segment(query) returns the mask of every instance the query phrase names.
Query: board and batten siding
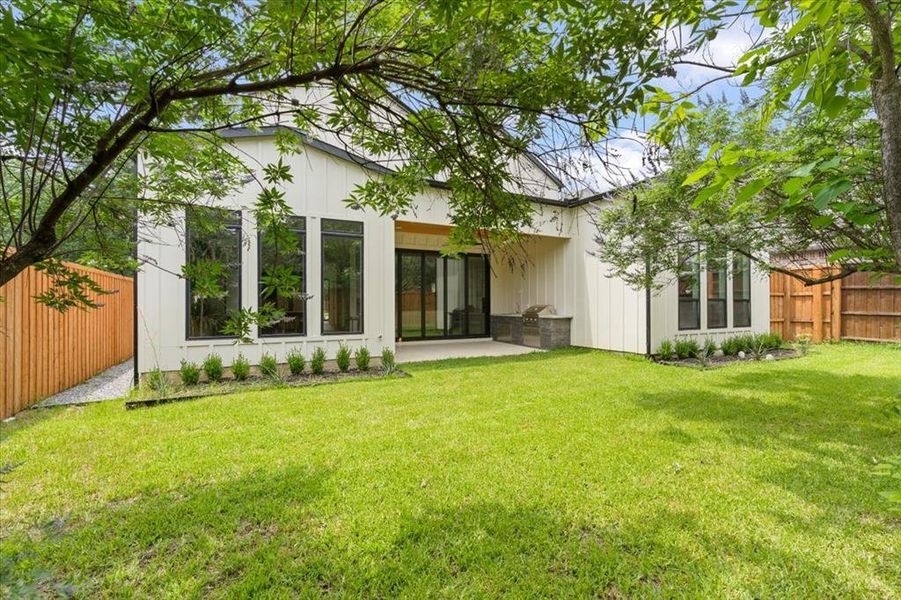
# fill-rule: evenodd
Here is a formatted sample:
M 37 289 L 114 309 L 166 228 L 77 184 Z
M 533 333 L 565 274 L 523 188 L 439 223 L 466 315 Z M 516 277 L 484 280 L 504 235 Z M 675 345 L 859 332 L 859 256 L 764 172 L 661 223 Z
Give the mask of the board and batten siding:
M 531 236 L 522 243 L 528 258 L 525 263 L 509 268 L 502 259 L 493 262 L 498 283 L 492 288 L 492 313 L 516 313 L 533 304 L 552 304 L 558 314 L 572 316 L 571 344 L 580 346 L 636 353 L 645 352 L 645 322 L 646 308 L 644 292 L 630 288 L 623 280 L 609 276 L 609 267 L 594 254 L 596 230 L 591 214 L 599 207 L 589 206 L 569 209 L 561 222 L 561 238 Z
M 363 170 L 324 153 L 311 149 L 291 159 L 293 181 L 284 185 L 286 200 L 295 214 L 306 217 L 307 237 L 305 264 L 308 293 L 314 295 L 307 303 L 307 336 L 258 338 L 253 331 L 253 344 L 237 344 L 229 338 L 186 340 L 186 281 L 178 276 L 184 263 L 183 222 L 176 223 L 174 228 L 142 226 L 142 242 L 138 251 L 146 260 L 139 273 L 139 369 L 143 374 L 158 367 L 164 371 L 177 370 L 182 359 L 200 363 L 211 351 L 220 354 L 228 366 L 240 351 L 255 365 L 264 352 L 274 353 L 281 362 L 290 348 L 298 348 L 309 356 L 314 346 L 323 346 L 331 357 L 341 342 L 353 349 L 364 345 L 376 356 L 385 347 L 394 348 L 394 228 L 392 219 L 377 216 L 373 211 L 360 211 L 349 208 L 344 201 L 358 184 L 365 183 L 367 176 Z M 363 257 L 363 312 L 364 330 L 362 334 L 321 335 L 321 219 L 339 219 L 362 222 L 364 226 Z M 219 206 L 242 211 L 242 237 L 241 306 L 257 308 L 257 237 L 252 211 L 258 189 L 251 184 Z M 273 142 L 265 137 L 238 141 L 241 149 L 262 165 L 278 160 Z
M 700 342 L 708 338 L 720 343 L 725 339 L 734 335 L 750 333 L 767 333 L 770 329 L 770 301 L 769 274 L 760 270 L 752 261 L 751 266 L 751 327 L 734 327 L 733 292 L 731 273 L 727 285 L 727 328 L 707 328 L 707 305 L 705 293 L 706 267 L 702 260 L 701 269 L 700 328 L 692 330 L 679 330 L 678 325 L 678 290 L 675 276 L 666 277 L 667 284 L 663 288 L 652 293 L 651 351 L 655 353 L 664 339 L 672 340 L 686 338 L 696 339 Z
M 442 249 L 446 237 L 397 231 L 395 220 L 368 210 L 353 210 L 344 202 L 358 186 L 378 174 L 309 145 L 303 153 L 286 158 L 294 180 L 282 186 L 293 213 L 306 218 L 306 274 L 308 294 L 306 336 L 258 338 L 253 330 L 251 344 L 236 345 L 233 339 L 186 340 L 186 282 L 178 275 L 184 263 L 183 221 L 169 227 L 142 225 L 139 255 L 146 261 L 139 273 L 139 369 L 143 374 L 158 367 L 165 371 L 178 370 L 182 358 L 199 363 L 211 352 L 219 353 L 228 366 L 240 351 L 255 365 L 264 352 L 274 353 L 281 362 L 289 350 L 296 347 L 309 356 L 315 347 L 324 347 L 332 357 L 342 341 L 353 349 L 364 344 L 374 355 L 395 346 L 395 248 Z M 645 291 L 632 288 L 619 278 L 610 276 L 610 268 L 596 257 L 596 211 L 605 209 L 607 201 L 576 207 L 535 204 L 533 225 L 523 232 L 527 258 L 511 267 L 500 253 L 492 257 L 491 313 L 520 312 L 531 304 L 553 304 L 558 314 L 572 316 L 572 345 L 636 353 L 647 352 Z M 321 221 L 326 217 L 364 223 L 364 330 L 362 334 L 321 335 Z M 242 210 L 243 228 L 241 301 L 243 307 L 257 307 L 257 240 L 252 210 L 259 188 L 251 183 L 218 205 Z M 411 213 L 399 216 L 399 221 L 446 227 L 452 225 L 446 190 L 428 188 L 416 196 Z M 662 339 L 676 337 L 678 306 L 675 280 L 655 295 L 652 301 L 652 351 Z M 232 139 L 251 164 L 264 165 L 278 160 L 273 138 L 258 136 Z M 766 331 L 769 327 L 769 292 L 767 278 L 752 277 L 752 327 L 744 330 Z M 736 331 L 727 329 L 715 331 L 718 338 Z M 707 316 L 702 302 L 702 322 Z M 706 335 L 703 329 L 690 335 Z

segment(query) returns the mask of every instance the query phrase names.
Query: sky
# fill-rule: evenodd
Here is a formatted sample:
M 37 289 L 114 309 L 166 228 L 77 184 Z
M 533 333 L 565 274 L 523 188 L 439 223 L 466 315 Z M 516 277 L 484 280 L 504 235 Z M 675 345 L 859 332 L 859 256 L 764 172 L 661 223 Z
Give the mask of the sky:
M 634 116 L 620 122 L 619 139 L 611 141 L 606 148 L 609 159 L 607 165 L 597 156 L 583 153 L 573 162 L 586 164 L 585 168 L 576 169 L 576 185 L 589 187 L 592 192 L 601 192 L 645 178 L 653 172 L 645 159 L 645 132 L 652 123 Z M 733 22 L 730 26 L 720 31 L 716 37 L 706 45 L 703 52 L 687 55 L 685 59 L 722 66 L 735 66 L 739 58 L 756 42 L 762 39 L 765 34 L 753 18 L 743 17 Z M 657 79 L 654 84 L 674 94 L 685 94 L 723 73 L 701 66 L 678 65 L 675 77 Z M 761 95 L 758 88 L 741 88 L 738 84 L 740 78 L 733 78 L 711 83 L 703 88 L 698 97 L 725 98 L 727 102 L 738 105 L 742 90 L 753 98 Z M 668 48 L 678 48 L 681 42 L 678 36 L 688 34 L 677 31 L 668 36 Z

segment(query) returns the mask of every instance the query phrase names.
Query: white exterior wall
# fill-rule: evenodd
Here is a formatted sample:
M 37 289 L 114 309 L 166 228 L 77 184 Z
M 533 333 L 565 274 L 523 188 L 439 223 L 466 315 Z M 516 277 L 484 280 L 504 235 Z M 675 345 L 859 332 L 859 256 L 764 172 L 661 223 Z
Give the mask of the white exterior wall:
M 620 279 L 606 276 L 609 270 L 594 254 L 596 230 L 591 215 L 597 209 L 593 204 L 569 209 L 561 221 L 564 238 L 534 237 L 526 241 L 525 246 L 529 259 L 526 264 L 509 268 L 502 259 L 493 262 L 497 279 L 492 288 L 492 313 L 517 313 L 532 304 L 553 304 L 558 314 L 572 316 L 571 341 L 572 345 L 638 353 L 645 352 L 645 292 L 631 289 Z
M 199 363 L 211 352 L 218 352 L 227 366 L 240 351 L 255 365 L 263 352 L 274 353 L 281 362 L 290 348 L 299 347 L 308 357 L 316 345 L 324 346 L 329 357 L 333 357 L 340 342 L 344 342 L 352 349 L 364 344 L 376 356 L 385 347 L 394 348 L 394 222 L 372 212 L 351 210 L 344 202 L 355 186 L 366 181 L 367 172 L 349 163 L 312 149 L 291 159 L 293 182 L 285 185 L 286 199 L 295 214 L 306 217 L 306 272 L 307 292 L 314 295 L 307 303 L 307 336 L 258 338 L 252 330 L 253 344 L 235 344 L 233 339 L 186 340 L 186 282 L 178 275 L 185 260 L 185 249 L 178 229 L 143 227 L 142 238 L 152 238 L 155 243 L 141 242 L 138 255 L 149 260 L 138 272 L 138 339 L 139 371 L 143 373 L 158 367 L 165 371 L 178 370 L 182 358 Z M 363 334 L 321 335 L 321 221 L 324 217 L 363 222 Z M 242 306 L 257 308 L 257 239 L 251 210 L 258 191 L 254 183 L 222 206 L 243 210 L 241 289 Z M 263 165 L 278 160 L 272 139 L 254 138 L 239 141 L 241 149 Z
M 726 338 L 739 334 L 756 333 L 764 333 L 770 331 L 770 316 L 769 275 L 751 263 L 751 327 L 734 327 L 733 292 L 731 272 L 727 281 L 727 328 L 707 328 L 706 276 L 706 266 L 702 261 L 700 272 L 700 329 L 690 330 L 678 330 L 678 289 L 675 278 L 662 289 L 652 295 L 652 334 L 651 338 L 652 352 L 656 352 L 663 340 L 667 339 L 671 340 L 694 338 L 700 342 L 708 338 L 720 343 Z
M 180 227 L 168 228 L 142 227 L 139 256 L 146 261 L 138 275 L 138 346 L 139 370 L 142 374 L 158 367 L 165 371 L 178 370 L 182 358 L 199 363 L 211 352 L 218 352 L 228 366 L 239 351 L 256 365 L 263 352 L 274 353 L 281 362 L 290 348 L 299 348 L 308 357 L 316 346 L 324 346 L 330 358 L 342 341 L 353 349 L 363 344 L 375 355 L 395 345 L 395 248 L 438 250 L 444 245 L 444 236 L 396 232 L 394 220 L 368 211 L 353 211 L 344 202 L 356 186 L 375 176 L 369 170 L 310 147 L 304 153 L 288 158 L 294 182 L 285 185 L 286 199 L 295 214 L 306 217 L 306 291 L 314 296 L 307 302 L 307 336 L 259 338 L 252 330 L 253 344 L 235 344 L 233 339 L 186 340 L 186 282 L 179 276 L 186 257 Z M 621 280 L 608 276 L 609 269 L 594 256 L 596 229 L 593 216 L 603 205 L 590 204 L 572 208 L 535 204 L 535 223 L 524 243 L 528 259 L 510 268 L 502 256 L 493 256 L 490 289 L 492 313 L 518 313 L 531 304 L 553 303 L 558 314 L 572 316 L 572 345 L 644 354 L 647 348 L 645 291 L 632 289 Z M 321 221 L 325 217 L 364 223 L 363 334 L 322 335 L 321 329 Z M 722 337 L 739 332 L 769 330 L 769 295 L 768 278 L 752 270 L 752 328 L 685 332 L 677 331 L 678 300 L 675 280 L 651 298 L 651 350 L 656 350 L 661 340 L 684 335 Z M 241 304 L 245 307 L 257 308 L 257 239 L 251 210 L 259 188 L 253 183 L 221 206 L 243 210 Z M 414 213 L 399 217 L 403 220 L 440 225 L 451 225 L 445 191 L 430 188 L 417 199 Z M 258 137 L 234 140 L 242 152 L 262 166 L 278 159 L 272 138 Z M 731 326 L 732 285 L 728 285 L 729 321 Z M 702 300 L 701 321 L 706 324 L 706 306 Z

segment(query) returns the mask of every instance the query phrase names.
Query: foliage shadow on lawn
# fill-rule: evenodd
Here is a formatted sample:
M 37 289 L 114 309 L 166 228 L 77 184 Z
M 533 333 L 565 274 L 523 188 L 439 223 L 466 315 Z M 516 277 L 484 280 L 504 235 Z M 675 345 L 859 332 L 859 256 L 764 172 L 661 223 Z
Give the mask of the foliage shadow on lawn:
M 682 431 L 682 441 L 688 446 L 721 437 L 750 450 L 801 453 L 803 457 L 784 464 L 783 468 L 766 472 L 765 482 L 779 486 L 829 511 L 840 505 L 852 512 L 859 509 L 859 498 L 847 493 L 839 484 L 855 471 L 860 471 L 868 484 L 874 485 L 869 474 L 873 457 L 883 455 L 901 440 L 898 418 L 884 415 L 883 410 L 897 382 L 893 378 L 857 375 L 841 376 L 822 371 L 803 371 L 787 369 L 779 371 L 731 373 L 723 379 L 723 393 L 683 389 L 637 395 L 633 402 L 642 409 L 669 414 L 676 420 L 711 425 L 711 436 L 690 435 Z M 660 433 L 662 437 L 673 438 L 671 426 Z M 836 407 L 836 396 L 847 402 Z M 782 392 L 772 398 L 772 391 Z
M 0 556 L 0 580 L 11 587 L 14 596 L 36 592 L 40 595 L 67 589 L 89 596 L 99 586 L 108 589 L 130 588 L 159 590 L 179 579 L 188 584 L 200 582 L 217 588 L 226 582 L 246 578 L 250 569 L 257 578 L 261 571 L 279 572 L 277 550 L 282 527 L 291 527 L 293 536 L 306 537 L 303 514 L 306 506 L 321 496 L 329 473 L 322 470 L 293 466 L 275 472 L 257 471 L 234 480 L 191 486 L 182 485 L 172 490 L 148 490 L 138 496 L 109 502 L 86 518 L 64 515 L 5 537 Z
M 420 597 L 425 595 L 537 597 L 551 595 L 578 595 L 614 598 L 679 594 L 689 589 L 701 594 L 723 591 L 729 567 L 738 564 L 758 572 L 753 593 L 768 594 L 793 588 L 829 590 L 840 595 L 853 593 L 831 572 L 801 556 L 775 550 L 760 540 L 740 539 L 730 534 L 708 535 L 690 514 L 665 509 L 626 523 L 573 522 L 542 506 L 508 506 L 487 502 L 448 507 L 427 507 L 419 515 L 400 518 L 396 533 L 381 551 L 358 551 L 352 540 L 317 535 L 318 516 L 303 510 L 323 495 L 327 473 L 291 468 L 269 477 L 258 473 L 238 480 L 113 504 L 87 524 L 66 526 L 39 545 L 26 543 L 18 556 L 22 569 L 1 574 L 7 582 L 19 578 L 36 590 L 69 589 L 81 594 L 129 590 L 140 595 L 226 595 L 242 597 L 265 595 L 334 593 L 370 597 Z

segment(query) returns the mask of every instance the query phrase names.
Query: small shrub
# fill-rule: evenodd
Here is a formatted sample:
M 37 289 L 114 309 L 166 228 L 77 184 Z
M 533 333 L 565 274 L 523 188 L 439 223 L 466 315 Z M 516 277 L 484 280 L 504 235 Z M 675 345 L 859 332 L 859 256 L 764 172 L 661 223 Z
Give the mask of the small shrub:
M 760 335 L 756 336 L 752 336 L 750 343 L 750 347 L 747 351 L 755 361 L 763 360 L 770 348 L 768 338 L 764 335 Z
M 689 358 L 697 356 L 700 348 L 698 342 L 693 339 L 683 339 L 681 340 L 677 340 L 675 344 L 675 352 L 678 358 L 681 359 Z
M 763 333 L 754 335 L 742 336 L 742 350 L 751 355 L 756 360 L 762 360 L 768 352 L 779 349 L 783 346 L 783 341 L 779 333 Z
M 200 369 L 196 363 L 190 362 L 183 359 L 181 362 L 180 371 L 181 382 L 186 386 L 195 385 L 199 382 L 200 374 Z
M 767 346 L 770 350 L 776 350 L 782 348 L 784 344 L 784 342 L 780 334 L 776 332 L 770 332 L 768 333 L 760 334 L 760 336 L 765 342 Z
M 713 338 L 707 337 L 702 344 L 701 348 L 708 357 L 710 357 L 714 355 L 717 349 L 717 345 L 715 340 Z
M 396 369 L 396 364 L 394 352 L 388 348 L 384 348 L 381 353 L 381 366 L 383 370 L 387 373 L 393 373 Z
M 809 334 L 801 334 L 797 336 L 795 346 L 797 353 L 801 356 L 805 356 L 808 354 L 812 341 L 812 336 Z
M 208 380 L 212 382 L 217 382 L 221 380 L 223 375 L 223 364 L 222 359 L 217 353 L 212 353 L 206 357 L 203 363 L 203 370 Z
M 749 353 L 753 350 L 756 344 L 755 336 L 750 334 L 743 334 L 734 336 L 723 341 L 721 345 L 724 354 L 730 356 L 734 356 L 741 352 Z
M 755 345 L 755 336 L 751 334 L 744 334 L 737 337 L 737 342 L 739 346 L 739 351 L 743 351 L 747 353 L 751 352 Z
M 721 344 L 721 349 L 724 355 L 729 356 L 736 356 L 741 349 L 740 345 L 740 341 L 737 336 L 733 336 L 724 340 Z
M 310 362 L 310 369 L 313 374 L 320 375 L 324 373 L 324 366 L 326 358 L 325 351 L 321 347 L 317 347 L 313 353 Z
M 716 346 L 714 343 L 712 346 L 705 341 L 705 343 L 701 345 L 695 355 L 699 363 L 703 367 L 707 367 L 715 351 Z
M 289 370 L 292 375 L 300 375 L 304 370 L 306 361 L 302 353 L 296 349 L 292 349 L 286 356 L 286 360 Z
M 246 380 L 250 374 L 250 364 L 244 355 L 239 353 L 233 362 L 232 369 L 232 373 L 235 380 L 240 381 Z
M 672 342 L 667 339 L 662 341 L 658 350 L 658 355 L 661 359 L 666 361 L 672 359 L 675 353 Z
M 167 381 L 165 376 L 159 367 L 157 367 L 144 376 L 143 382 L 148 389 L 152 391 L 161 392 L 167 387 Z
M 351 353 L 348 347 L 341 343 L 336 356 L 336 362 L 338 369 L 342 372 L 348 371 L 350 365 Z
M 358 370 L 363 371 L 368 371 L 370 364 L 370 353 L 366 347 L 359 347 L 354 353 L 354 358 L 355 364 Z
M 261 374 L 273 378 L 278 378 L 278 364 L 275 356 L 267 353 L 264 353 L 261 358 L 259 366 Z

